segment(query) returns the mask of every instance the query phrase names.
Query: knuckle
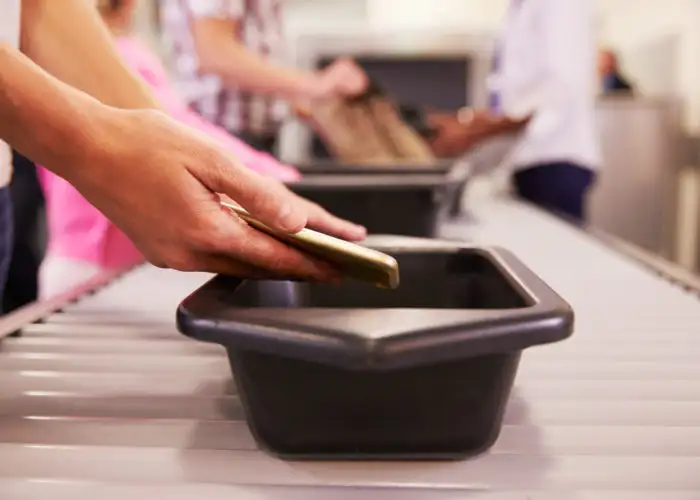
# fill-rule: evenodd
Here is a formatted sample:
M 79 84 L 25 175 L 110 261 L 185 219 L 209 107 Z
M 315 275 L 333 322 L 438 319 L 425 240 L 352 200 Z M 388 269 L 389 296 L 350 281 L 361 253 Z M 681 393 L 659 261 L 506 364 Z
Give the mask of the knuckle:
M 281 210 L 282 206 L 286 200 L 284 196 L 276 192 L 275 185 L 271 184 L 267 186 L 261 185 L 252 185 L 245 194 L 245 198 L 246 204 L 254 214 L 264 217 L 271 218 L 277 217 Z
M 154 266 L 161 269 L 171 269 L 179 271 L 196 271 L 198 266 L 198 260 L 195 253 L 186 249 L 168 249 L 166 250 L 154 250 L 145 255 L 146 259 Z
M 208 147 L 202 146 L 197 153 L 198 161 L 200 164 L 198 170 L 200 175 L 207 186 L 212 189 L 218 191 L 222 191 L 224 186 L 228 180 L 235 177 L 230 160 L 216 147 Z
M 216 229 L 205 225 L 187 235 L 187 239 L 194 248 L 204 252 L 211 252 L 216 250 L 221 244 L 221 239 Z
M 168 268 L 179 271 L 186 272 L 190 272 L 198 270 L 197 261 L 196 257 L 192 254 L 188 252 L 176 252 L 164 259 Z
M 148 249 L 142 253 L 147 262 L 156 267 L 162 269 L 166 269 L 167 265 L 160 255 L 158 253 Z
M 185 236 L 191 247 L 200 252 L 211 254 L 229 253 L 233 247 L 231 244 L 232 236 L 232 231 L 236 232 L 235 225 L 244 223 L 236 220 L 224 220 L 218 217 L 210 217 L 200 221 L 200 225 L 190 232 Z M 225 215 L 225 217 L 235 217 L 233 216 Z
M 270 254 L 267 260 L 266 267 L 270 270 L 276 273 L 289 273 L 298 274 L 300 269 L 303 269 L 301 255 L 295 250 L 289 248 L 282 252 L 277 252 Z

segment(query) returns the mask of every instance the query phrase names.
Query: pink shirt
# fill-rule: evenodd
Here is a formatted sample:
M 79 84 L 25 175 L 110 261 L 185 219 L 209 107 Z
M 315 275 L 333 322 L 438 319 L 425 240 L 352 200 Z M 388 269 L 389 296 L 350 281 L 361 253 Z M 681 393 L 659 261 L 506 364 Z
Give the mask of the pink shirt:
M 39 174 L 46 200 L 47 223 L 49 232 L 48 254 L 94 263 L 105 268 L 117 268 L 137 263 L 144 259 L 128 238 L 82 196 L 71 184 L 40 166 Z M 250 168 L 262 174 L 286 182 L 293 182 L 301 177 L 297 170 L 281 163 L 269 154 L 257 151 L 220 128 L 209 123 L 187 107 L 172 88 L 165 70 L 157 57 L 146 47 L 133 38 L 123 37 L 116 40 L 119 51 L 126 61 L 149 83 L 163 107 L 172 117 L 205 133 L 217 141 Z

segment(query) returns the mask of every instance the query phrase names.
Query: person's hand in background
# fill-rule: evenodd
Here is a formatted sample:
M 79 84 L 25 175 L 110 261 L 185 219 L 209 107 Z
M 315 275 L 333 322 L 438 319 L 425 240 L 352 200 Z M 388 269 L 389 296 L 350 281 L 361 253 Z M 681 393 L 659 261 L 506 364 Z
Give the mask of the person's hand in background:
M 466 153 L 485 139 L 493 135 L 509 131 L 511 121 L 492 115 L 488 110 L 475 110 L 471 108 L 464 108 L 457 113 L 431 113 L 428 117 L 429 125 L 434 128 L 434 133 L 430 140 L 431 147 L 435 154 L 442 157 L 455 157 Z
M 429 124 L 433 129 L 433 134 L 429 141 L 431 148 L 435 154 L 441 157 L 456 157 L 468 151 L 474 144 L 474 138 L 469 124 L 465 124 L 460 118 L 457 113 L 431 113 L 428 117 Z
M 306 83 L 305 88 L 300 97 L 301 103 L 299 103 L 302 108 L 308 106 L 310 102 L 335 98 L 347 98 L 361 95 L 369 87 L 369 80 L 363 69 L 353 61 L 349 59 L 342 58 L 335 61 L 325 68 L 310 75 Z
M 363 69 L 351 59 L 342 58 L 335 61 L 322 71 L 321 78 L 323 85 L 328 89 L 330 93 L 345 97 L 353 97 L 362 94 L 369 87 L 369 80 Z

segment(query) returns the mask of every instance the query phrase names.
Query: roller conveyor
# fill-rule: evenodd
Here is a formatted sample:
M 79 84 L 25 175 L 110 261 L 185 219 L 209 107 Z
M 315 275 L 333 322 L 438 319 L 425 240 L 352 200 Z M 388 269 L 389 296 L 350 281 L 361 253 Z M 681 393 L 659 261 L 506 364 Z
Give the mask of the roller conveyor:
M 570 340 L 525 352 L 498 442 L 487 454 L 467 461 L 428 463 L 359 463 L 283 462 L 259 451 L 246 426 L 223 348 L 187 340 L 175 330 L 174 315 L 176 304 L 210 277 L 203 274 L 183 274 L 143 266 L 35 323 L 23 327 L 23 337 L 4 339 L 0 353 L 0 499 L 9 500 L 100 498 L 239 499 L 345 500 L 362 494 L 371 499 L 579 500 L 697 500 L 700 496 L 700 303 L 696 293 L 672 283 L 647 266 L 578 229 L 517 202 L 496 199 L 479 205 L 471 225 L 455 224 L 445 228 L 446 238 L 465 238 L 510 249 L 572 304 L 576 313 L 576 332 Z

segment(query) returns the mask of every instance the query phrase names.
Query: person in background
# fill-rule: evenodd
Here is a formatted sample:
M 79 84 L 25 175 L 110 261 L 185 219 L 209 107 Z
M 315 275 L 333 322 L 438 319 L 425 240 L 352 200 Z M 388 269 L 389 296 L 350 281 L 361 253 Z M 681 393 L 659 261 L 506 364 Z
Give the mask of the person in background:
M 127 237 L 65 180 L 45 169 L 41 169 L 40 173 L 46 199 L 49 234 L 46 255 L 41 265 L 40 280 L 40 293 L 42 298 L 47 298 L 105 271 L 129 267 L 144 259 Z M 157 56 L 144 44 L 129 33 L 137 0 L 98 0 L 98 11 L 115 39 L 117 48 L 123 58 L 151 87 L 165 110 L 174 118 L 205 133 L 234 154 L 249 168 L 282 181 L 296 181 L 302 176 L 291 166 L 284 165 L 267 153 L 257 151 L 220 128 L 206 121 L 185 104 L 171 87 L 166 71 Z
M 490 98 L 489 108 L 484 110 L 464 109 L 457 115 L 435 115 L 431 118 L 437 130 L 432 146 L 440 156 L 455 156 L 467 151 L 488 138 L 501 134 L 519 134 L 519 138 L 507 161 L 512 177 L 515 192 L 520 198 L 578 221 L 584 221 L 586 217 L 585 203 L 587 194 L 595 179 L 602 162 L 594 115 L 595 95 L 595 64 L 594 7 L 591 0 L 512 0 L 501 39 L 496 48 L 492 74 L 489 80 Z
M 271 152 L 275 150 L 278 132 L 286 107 L 285 102 L 304 105 L 311 100 L 324 99 L 336 96 L 353 96 L 362 93 L 368 85 L 368 79 L 360 67 L 348 59 L 340 59 L 323 70 L 313 72 L 283 66 L 285 55 L 285 42 L 282 23 L 282 0 L 161 0 L 159 5 L 162 35 L 175 56 L 175 69 L 181 81 L 194 96 L 190 103 L 194 109 L 209 121 L 238 136 L 256 148 Z
M 619 57 L 612 49 L 600 49 L 598 53 L 598 70 L 602 91 L 604 95 L 610 94 L 621 95 L 634 95 L 634 90 L 632 84 L 624 77 L 619 66 Z
M 93 6 L 83 0 L 4 0 L 0 28 L 0 296 L 3 292 L 12 243 L 12 201 L 7 187 L 11 178 L 12 149 L 68 181 L 124 232 L 153 265 L 185 271 L 203 271 L 245 277 L 281 277 L 335 282 L 342 276 L 337 268 L 291 247 L 239 221 L 220 206 L 221 197 L 233 199 L 267 225 L 278 231 L 294 233 L 307 226 L 350 240 L 361 240 L 367 232 L 363 228 L 332 216 L 322 208 L 292 193 L 283 184 L 248 169 L 215 141 L 168 117 L 144 81 L 126 67 Z

